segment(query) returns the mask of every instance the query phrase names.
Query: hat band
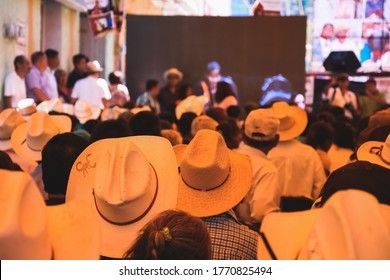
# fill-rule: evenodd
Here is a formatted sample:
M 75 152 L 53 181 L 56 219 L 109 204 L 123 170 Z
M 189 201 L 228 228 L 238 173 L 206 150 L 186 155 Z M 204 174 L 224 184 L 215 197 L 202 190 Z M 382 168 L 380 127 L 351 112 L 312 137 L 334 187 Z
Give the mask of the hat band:
M 205 189 L 197 188 L 192 186 L 185 181 L 182 175 L 180 175 L 182 180 L 185 185 L 192 189 L 199 191 L 203 191 L 205 192 L 217 189 L 218 188 L 224 184 L 226 184 L 224 183 L 228 180 L 230 173 L 230 169 L 229 167 L 229 171 L 228 175 L 223 182 L 216 186 L 211 188 Z M 179 168 L 179 174 L 180 172 L 180 166 Z
M 381 147 L 377 147 L 375 146 L 370 148 L 369 152 L 372 153 L 373 153 L 379 156 L 382 161 L 387 164 L 390 165 L 390 160 L 385 159 L 382 155 L 383 147 L 383 145 L 379 146 Z
M 156 188 L 153 199 L 152 200 L 146 210 L 140 215 L 136 218 L 129 221 L 123 222 L 115 222 L 111 220 L 104 216 L 104 214 L 100 211 L 96 201 L 96 198 L 93 189 L 93 194 L 95 206 L 99 215 L 107 222 L 116 226 L 124 226 L 132 224 L 137 222 L 143 218 L 149 213 L 155 202 L 157 197 L 158 189 L 158 178 L 157 173 L 155 169 L 151 163 L 149 163 L 153 170 L 156 178 Z

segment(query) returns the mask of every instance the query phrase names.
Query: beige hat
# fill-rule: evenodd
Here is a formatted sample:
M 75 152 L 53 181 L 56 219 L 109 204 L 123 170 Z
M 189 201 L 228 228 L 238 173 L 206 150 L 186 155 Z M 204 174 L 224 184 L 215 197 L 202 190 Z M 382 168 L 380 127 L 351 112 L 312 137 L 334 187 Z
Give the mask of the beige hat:
M 113 258 L 121 258 L 137 236 L 137 232 L 156 214 L 168 209 L 175 209 L 177 204 L 178 178 L 176 161 L 172 146 L 166 138 L 154 136 L 131 136 L 131 137 L 107 139 L 100 140 L 87 147 L 75 162 L 71 170 L 66 197 L 66 201 L 79 200 L 85 201 L 94 207 L 95 211 L 99 214 L 101 239 L 101 255 Z
M 44 101 L 39 104 L 38 105 L 36 109 L 38 110 L 36 111 L 42 111 L 48 113 L 52 111 L 60 112 L 61 113 L 64 111 L 63 106 L 63 104 L 61 100 L 57 98 L 55 98 L 48 100 Z
M 248 115 L 245 121 L 245 134 L 248 138 L 259 141 L 268 141 L 273 140 L 278 133 L 279 124 L 280 122 L 278 118 L 272 114 L 272 111 L 264 109 L 257 109 L 251 111 Z
M 202 115 L 197 117 L 192 121 L 191 128 L 191 132 L 192 136 L 195 136 L 199 130 L 203 129 L 216 130 L 218 124 L 219 123 L 210 117 L 205 115 Z
M 94 106 L 90 105 L 87 101 L 83 100 L 77 100 L 74 107 L 74 113 L 76 117 L 77 117 L 81 124 L 83 124 L 89 120 L 92 119 L 98 119 L 100 115 L 101 111 L 100 107 L 96 105 L 97 106 Z
M 135 107 L 130 110 L 130 112 L 134 115 L 140 112 L 145 111 L 150 111 L 148 112 L 152 111 L 150 106 L 145 105 L 141 107 Z
M 129 111 L 128 109 L 117 107 L 119 106 L 115 106 L 111 108 L 107 108 L 102 111 L 101 116 L 102 121 L 110 120 L 114 120 L 118 119 L 119 115 L 122 113 Z
M 22 172 L 0 170 L 0 179 L 2 183 L 0 191 L 0 259 L 20 259 L 24 260 L 37 259 L 45 260 L 56 259 L 99 259 L 99 252 L 98 220 L 91 208 L 86 204 L 77 201 L 61 205 L 46 207 L 38 188 L 30 176 Z
M 277 117 L 280 121 L 278 133 L 280 136 L 280 141 L 286 141 L 294 139 L 302 134 L 306 127 L 308 122 L 307 114 L 304 110 L 296 106 L 291 106 L 287 103 L 283 101 L 275 102 L 270 110 L 272 111 L 273 115 Z
M 298 259 L 390 259 L 390 206 L 379 203 L 374 196 L 364 191 L 352 189 L 337 191 L 325 204 L 323 208 L 289 213 L 271 213 L 265 216 L 260 229 L 277 259 L 291 260 Z M 259 242 L 259 256 L 265 259 L 270 259 L 270 254 L 264 242 Z
M 64 103 L 62 106 L 63 110 L 63 114 L 64 113 L 71 115 L 74 115 L 74 105 L 72 104 Z
M 87 73 L 93 73 L 102 72 L 103 70 L 103 69 L 100 64 L 97 60 L 93 60 L 95 61 L 89 62 L 87 64 Z
M 167 82 L 168 76 L 173 75 L 178 76 L 179 80 L 181 80 L 183 76 L 183 73 L 176 68 L 171 68 L 167 70 L 164 73 L 164 78 Z
M 29 120 L 29 119 L 33 113 L 37 112 L 36 106 L 37 107 L 35 102 L 34 99 L 28 98 L 24 99 L 23 99 L 18 102 L 17 110 L 18 110 L 25 120 Z
M 359 148 L 357 152 L 357 156 L 358 160 L 368 161 L 374 164 L 380 165 L 386 168 L 390 169 L 390 134 L 386 137 L 386 142 L 373 141 L 369 141 L 362 144 Z
M 181 135 L 178 131 L 171 129 L 162 129 L 161 131 L 161 135 L 165 138 L 169 140 L 172 145 L 173 146 L 178 145 L 183 143 L 183 139 Z
M 200 130 L 188 145 L 180 145 L 174 146 L 177 161 L 180 169 L 179 186 L 179 195 L 177 208 L 198 217 L 204 217 L 217 215 L 225 212 L 231 209 L 239 203 L 245 196 L 249 190 L 252 180 L 252 168 L 250 160 L 248 156 L 234 152 L 228 149 L 223 138 L 218 132 L 210 130 Z
M 205 105 L 205 100 L 204 96 L 199 96 L 191 95 L 186 98 L 179 103 L 176 107 L 176 118 L 179 120 L 181 118 L 182 114 L 188 112 L 192 112 L 199 116 L 203 113 Z
M 42 156 L 41 153 L 43 148 L 50 139 L 55 135 L 71 131 L 71 120 L 68 116 L 58 115 L 52 116 L 42 112 L 37 112 L 32 115 L 30 120 L 18 126 L 13 132 L 11 136 L 11 143 L 13 148 L 17 155 L 26 160 L 36 161 L 40 161 Z
M 17 110 L 9 108 L 4 110 L 0 113 L 0 150 L 4 151 L 12 149 L 11 141 L 11 137 L 12 133 L 16 127 L 25 121 Z

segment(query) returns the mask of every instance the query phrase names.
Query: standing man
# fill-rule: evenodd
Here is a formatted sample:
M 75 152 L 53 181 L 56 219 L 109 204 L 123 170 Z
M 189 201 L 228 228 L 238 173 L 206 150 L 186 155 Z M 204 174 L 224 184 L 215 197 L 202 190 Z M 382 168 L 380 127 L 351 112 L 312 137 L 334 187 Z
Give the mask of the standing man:
M 33 65 L 26 77 L 27 98 L 33 98 L 37 104 L 43 101 L 50 99 L 48 92 L 47 93 L 48 83 L 47 76 L 45 72 L 48 66 L 46 56 L 42 51 L 34 52 L 31 56 L 31 60 Z
M 57 51 L 53 49 L 47 49 L 45 52 L 47 59 L 48 66 L 45 72 L 48 80 L 47 93 L 50 99 L 57 98 L 59 97 L 58 91 L 57 80 L 56 82 L 55 73 L 56 69 L 58 68 L 60 63 L 58 50 Z
M 74 55 L 73 57 L 73 61 L 74 69 L 70 72 L 68 76 L 67 87 L 70 93 L 71 92 L 72 92 L 74 86 L 77 81 L 86 77 L 87 76 L 86 71 L 87 73 L 87 64 L 89 60 L 86 55 L 79 53 L 81 54 Z
M 29 72 L 31 68 L 31 64 L 28 58 L 24 55 L 20 55 L 15 57 L 14 62 L 14 69 L 16 70 L 8 74 L 5 81 L 5 90 L 4 94 L 5 98 L 5 108 L 17 108 L 17 105 L 20 100 L 25 99 L 27 95 L 26 92 L 25 75 Z

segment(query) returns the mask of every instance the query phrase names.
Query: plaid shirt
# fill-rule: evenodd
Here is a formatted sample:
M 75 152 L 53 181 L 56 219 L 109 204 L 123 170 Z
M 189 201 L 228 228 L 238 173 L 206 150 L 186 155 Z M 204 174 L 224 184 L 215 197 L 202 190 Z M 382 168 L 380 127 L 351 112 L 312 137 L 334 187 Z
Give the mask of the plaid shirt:
M 201 218 L 205 222 L 208 227 L 211 239 L 213 252 L 212 259 L 217 260 L 257 260 L 257 246 L 259 235 L 254 231 L 238 222 L 233 211 L 229 211 L 219 215 Z

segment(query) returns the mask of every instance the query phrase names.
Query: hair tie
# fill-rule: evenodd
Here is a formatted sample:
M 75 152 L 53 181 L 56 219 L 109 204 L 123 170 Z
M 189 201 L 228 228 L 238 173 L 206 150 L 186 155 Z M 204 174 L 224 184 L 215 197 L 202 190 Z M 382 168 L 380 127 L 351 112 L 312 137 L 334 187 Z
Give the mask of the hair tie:
M 171 236 L 170 231 L 168 227 L 164 227 L 161 231 L 163 233 L 164 239 L 164 240 L 168 242 L 172 240 L 172 234 Z

